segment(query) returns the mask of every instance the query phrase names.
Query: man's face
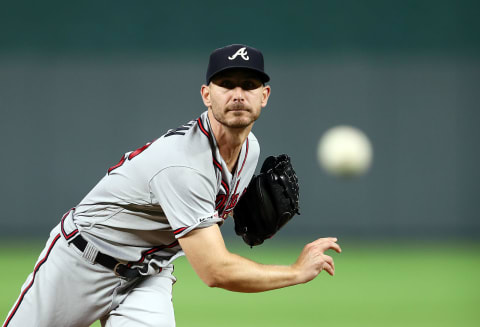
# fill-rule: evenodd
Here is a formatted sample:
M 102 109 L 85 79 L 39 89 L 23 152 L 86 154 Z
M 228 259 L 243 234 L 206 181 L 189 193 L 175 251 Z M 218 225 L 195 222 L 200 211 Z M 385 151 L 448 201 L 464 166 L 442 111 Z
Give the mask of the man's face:
M 258 119 L 262 108 L 266 106 L 270 92 L 270 86 L 264 86 L 258 75 L 253 71 L 242 69 L 232 69 L 215 75 L 208 86 L 202 86 L 202 95 L 205 105 L 211 109 L 213 115 L 217 121 L 226 126 L 232 128 L 244 128 L 250 125 Z

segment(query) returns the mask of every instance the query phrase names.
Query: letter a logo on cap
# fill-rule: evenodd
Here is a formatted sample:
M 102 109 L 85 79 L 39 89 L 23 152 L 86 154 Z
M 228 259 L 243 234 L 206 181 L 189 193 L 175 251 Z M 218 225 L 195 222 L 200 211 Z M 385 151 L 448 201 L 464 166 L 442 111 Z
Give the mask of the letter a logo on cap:
M 249 60 L 249 56 L 247 54 L 246 47 L 243 47 L 239 49 L 233 56 L 229 56 L 228 58 L 229 60 L 233 60 L 238 56 L 240 55 L 242 58 L 243 59 L 247 61 Z

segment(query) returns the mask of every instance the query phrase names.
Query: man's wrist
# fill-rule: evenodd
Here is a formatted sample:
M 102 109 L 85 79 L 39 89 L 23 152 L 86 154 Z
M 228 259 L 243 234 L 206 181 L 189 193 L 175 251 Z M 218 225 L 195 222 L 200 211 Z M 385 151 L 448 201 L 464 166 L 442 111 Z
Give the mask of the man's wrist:
M 301 276 L 300 270 L 296 264 L 295 262 L 294 264 L 293 264 L 289 266 L 290 268 L 292 279 L 292 285 L 303 283 Z

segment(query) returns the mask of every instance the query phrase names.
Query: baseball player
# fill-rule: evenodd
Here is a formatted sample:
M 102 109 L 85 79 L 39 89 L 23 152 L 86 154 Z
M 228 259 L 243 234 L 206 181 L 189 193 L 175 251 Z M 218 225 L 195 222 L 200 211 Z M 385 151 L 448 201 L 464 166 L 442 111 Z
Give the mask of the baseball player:
M 232 215 L 238 202 L 251 183 L 259 156 L 259 143 L 250 130 L 270 97 L 269 76 L 265 73 L 262 52 L 245 45 L 231 45 L 216 50 L 211 54 L 206 76 L 206 84 L 201 87 L 201 97 L 207 110 L 196 119 L 168 132 L 159 138 L 135 150 L 124 154 L 116 165 L 109 168 L 106 174 L 78 205 L 68 211 L 53 230 L 33 270 L 22 287 L 20 295 L 7 316 L 3 326 L 89 326 L 98 319 L 103 326 L 175 326 L 172 303 L 173 261 L 184 254 L 198 275 L 208 286 L 241 292 L 260 292 L 307 282 L 315 278 L 323 269 L 333 276 L 334 268 L 333 258 L 323 253 L 329 249 L 341 252 L 336 238 L 321 238 L 305 246 L 295 263 L 289 266 L 262 265 L 229 252 L 226 248 L 219 228 L 227 217 Z M 286 164 L 269 161 L 271 174 Z M 283 186 L 287 184 L 289 178 L 278 178 Z M 250 232 L 254 227 L 244 227 L 244 234 Z

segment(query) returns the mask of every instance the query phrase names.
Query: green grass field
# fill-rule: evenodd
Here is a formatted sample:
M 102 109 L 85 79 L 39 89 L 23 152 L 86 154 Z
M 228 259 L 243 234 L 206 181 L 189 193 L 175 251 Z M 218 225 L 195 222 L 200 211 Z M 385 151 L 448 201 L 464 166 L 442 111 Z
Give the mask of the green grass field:
M 331 254 L 335 258 L 336 274 L 333 278 L 324 272 L 311 283 L 265 293 L 243 294 L 207 288 L 195 274 L 184 257 L 176 261 L 175 274 L 178 280 L 173 291 L 177 325 L 181 326 L 336 326 L 369 326 L 480 326 L 480 243 L 453 242 L 447 243 L 358 243 L 352 242 L 345 244 L 341 242 L 343 254 Z M 38 244 L 20 246 L 1 242 L 0 253 L 1 264 L 0 277 L 0 286 L 2 293 L 0 300 L 0 312 L 3 320 L 19 294 L 20 288 L 26 277 L 31 271 L 42 246 Z M 230 247 L 231 251 L 264 263 L 288 264 L 294 261 L 303 245 L 293 242 L 281 245 L 280 241 L 269 240 L 265 245 L 252 249 L 237 243 Z

